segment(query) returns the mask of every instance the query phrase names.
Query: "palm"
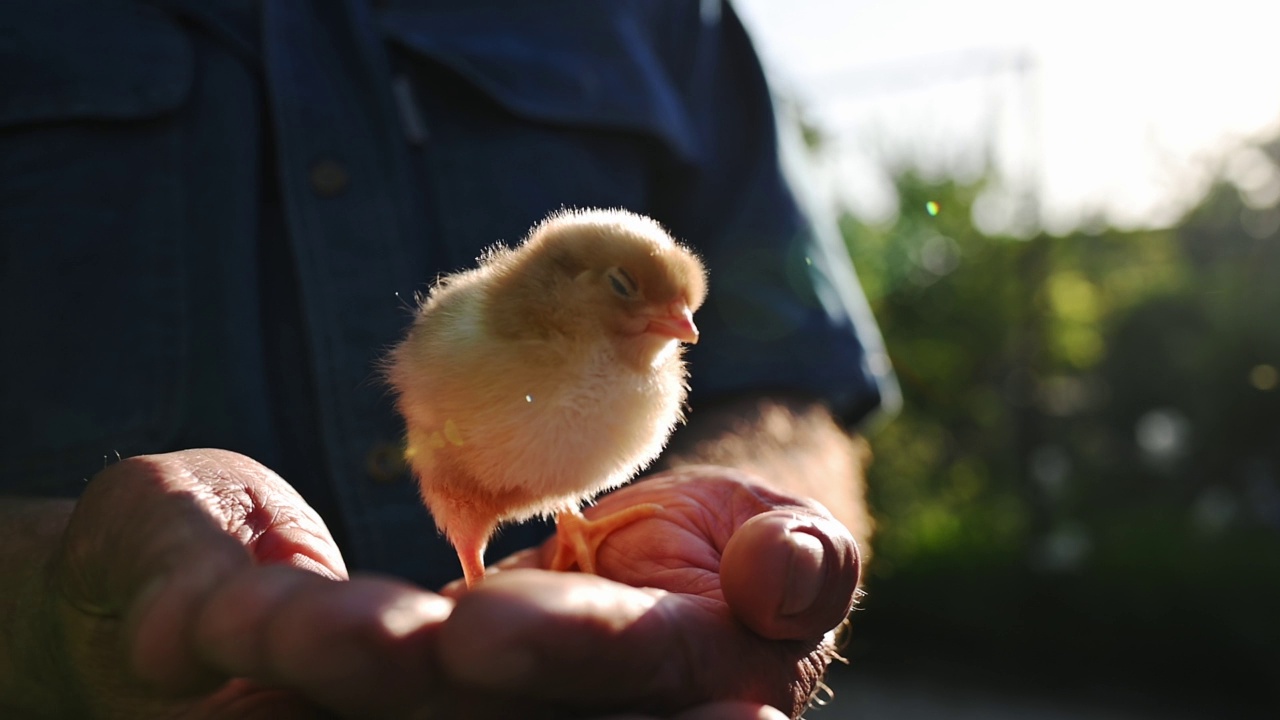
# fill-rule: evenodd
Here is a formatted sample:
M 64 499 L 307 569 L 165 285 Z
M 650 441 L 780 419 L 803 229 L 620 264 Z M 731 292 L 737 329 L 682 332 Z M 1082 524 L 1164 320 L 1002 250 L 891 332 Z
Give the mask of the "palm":
M 584 651 L 576 666 L 593 668 L 590 674 L 644 675 L 651 667 L 665 673 L 690 672 L 703 682 L 685 688 L 685 703 L 727 698 L 744 698 L 793 709 L 802 708 L 833 654 L 823 634 L 840 622 L 848 608 L 857 578 L 856 552 L 851 543 L 828 542 L 827 563 L 836 582 L 823 585 L 829 591 L 804 613 L 781 612 L 788 583 L 788 543 L 776 541 L 778 527 L 848 538 L 846 532 L 817 504 L 778 493 L 752 482 L 750 476 L 725 468 L 706 466 L 668 472 L 620 489 L 584 512 L 590 519 L 648 502 L 663 506 L 660 513 L 621 527 L 603 541 L 596 558 L 598 576 L 628 589 L 587 576 L 562 574 L 562 585 L 578 584 L 578 592 L 565 592 L 567 610 L 544 621 L 550 626 L 582 624 L 595 608 L 573 606 L 578 597 L 588 597 L 587 605 L 615 602 L 626 607 L 633 601 L 613 600 L 648 593 L 652 603 L 626 622 L 609 628 L 607 645 L 613 653 L 630 655 L 620 666 Z M 548 568 L 556 548 L 554 540 L 500 562 L 496 569 Z M 506 585 L 500 571 L 487 584 L 491 590 Z M 709 667 L 724 667 L 723 675 L 705 670 Z M 755 532 L 738 532 L 749 523 Z
M 597 557 L 598 575 L 638 587 L 652 587 L 675 593 L 689 594 L 724 602 L 720 579 L 720 562 L 726 547 L 735 531 L 748 520 L 764 512 L 790 507 L 809 513 L 817 511 L 815 507 L 749 482 L 743 475 L 715 467 L 715 474 L 688 470 L 666 473 L 626 487 L 605 497 L 583 513 L 589 517 L 602 516 L 629 506 L 652 503 L 662 506 L 662 513 L 619 529 L 605 540 Z M 539 548 L 538 559 L 545 566 L 550 545 Z

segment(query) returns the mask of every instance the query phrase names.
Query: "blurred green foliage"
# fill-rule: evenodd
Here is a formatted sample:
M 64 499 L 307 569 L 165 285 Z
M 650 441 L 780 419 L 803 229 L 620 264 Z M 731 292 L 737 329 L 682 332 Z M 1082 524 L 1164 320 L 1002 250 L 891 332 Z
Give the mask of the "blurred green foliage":
M 904 410 L 872 435 L 871 501 L 879 522 L 863 613 L 855 619 L 855 636 L 878 658 L 912 664 L 936 656 L 1050 682 L 1202 692 L 1260 705 L 1280 701 L 1280 595 L 1280 189 L 1249 192 L 1222 178 L 1175 228 L 1146 231 L 1098 231 L 1024 239 L 984 236 L 972 223 L 972 208 L 985 186 L 929 181 L 907 171 L 897 178 L 901 212 L 889 227 L 867 226 L 849 215 L 842 223 L 845 236 L 903 386 Z M 1273 183 L 1280 177 L 1280 141 L 1251 149 L 1251 161 L 1269 163 Z

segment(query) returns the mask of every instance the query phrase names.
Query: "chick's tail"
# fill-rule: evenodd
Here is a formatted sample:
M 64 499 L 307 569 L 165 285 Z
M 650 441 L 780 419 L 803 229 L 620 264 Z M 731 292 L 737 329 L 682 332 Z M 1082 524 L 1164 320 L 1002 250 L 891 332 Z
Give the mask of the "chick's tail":
M 557 514 L 556 550 L 549 569 L 555 571 L 566 571 L 576 567 L 584 573 L 597 574 L 596 556 L 600 546 L 607 537 L 615 531 L 640 520 L 651 518 L 661 512 L 663 506 L 645 502 L 589 521 L 577 508 Z

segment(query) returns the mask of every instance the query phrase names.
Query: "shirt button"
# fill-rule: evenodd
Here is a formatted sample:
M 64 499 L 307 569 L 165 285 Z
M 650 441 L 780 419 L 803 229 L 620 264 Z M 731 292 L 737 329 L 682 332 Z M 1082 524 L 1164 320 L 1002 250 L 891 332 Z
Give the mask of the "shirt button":
M 389 484 L 399 481 L 404 477 L 407 470 L 402 448 L 398 445 L 387 442 L 378 442 L 369 452 L 366 459 L 366 471 L 371 480 L 378 484 Z
M 320 197 L 332 197 L 341 193 L 347 186 L 349 182 L 349 176 L 344 166 L 335 161 L 327 159 L 318 162 L 310 168 L 309 179 L 313 189 Z

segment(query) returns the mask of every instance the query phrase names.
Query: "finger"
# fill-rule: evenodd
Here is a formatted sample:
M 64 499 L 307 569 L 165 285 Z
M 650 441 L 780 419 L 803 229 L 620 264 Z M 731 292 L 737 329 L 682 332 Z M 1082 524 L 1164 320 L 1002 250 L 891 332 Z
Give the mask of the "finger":
M 299 564 L 336 576 L 346 572 L 322 523 L 288 485 L 260 464 L 237 454 L 220 451 L 189 451 L 127 459 L 107 468 L 87 486 L 69 523 L 64 551 L 56 574 L 60 589 L 74 612 L 68 613 L 68 634 L 101 657 L 78 658 L 89 667 L 117 664 L 111 649 L 86 641 L 94 635 L 93 623 L 103 618 L 123 619 L 122 635 L 131 674 L 157 690 L 185 695 L 218 686 L 226 677 L 203 664 L 188 647 L 193 618 L 208 594 L 254 562 L 250 548 L 255 546 L 266 559 Z
M 260 686 L 250 681 L 236 679 L 230 681 L 213 693 L 205 697 L 181 714 L 182 720 L 317 720 L 332 716 L 307 702 L 297 694 L 285 689 Z
M 331 538 L 319 535 L 313 529 L 294 526 L 276 526 L 267 529 L 260 534 L 250 547 L 253 557 L 258 563 L 286 565 L 305 570 L 329 579 L 348 579 L 348 574 L 345 563 Z
M 624 707 L 642 712 L 667 713 L 711 700 L 740 699 L 793 708 L 803 702 L 821 670 L 808 660 L 812 643 L 768 642 L 744 630 L 721 602 L 713 599 L 634 588 L 589 575 L 513 569 L 491 577 L 461 599 L 439 634 L 439 653 L 444 670 L 460 682 L 490 692 L 528 696 L 586 707 Z
M 87 638 L 76 635 L 94 633 L 93 622 L 100 617 L 123 619 L 128 664 L 138 678 L 161 689 L 181 693 L 212 687 L 221 681 L 187 651 L 185 639 L 190 618 L 201 598 L 251 560 L 244 546 L 215 523 L 188 466 L 175 456 L 153 456 L 127 459 L 104 469 L 86 488 L 69 523 L 63 552 L 55 577 L 64 598 L 77 613 L 69 613 L 67 633 L 73 651 L 109 653 L 107 658 L 74 658 L 88 667 L 119 661 L 109 655 L 115 648 L 95 649 Z
M 196 622 L 193 638 L 197 652 L 208 664 L 228 674 L 288 686 L 321 705 L 352 717 L 399 716 L 428 700 L 441 684 L 431 645 L 434 631 L 453 608 L 450 601 L 396 580 L 362 576 L 347 582 L 335 582 L 295 568 L 259 567 L 245 571 L 212 594 Z
M 788 720 L 787 716 L 775 708 L 757 703 L 743 702 L 722 702 L 699 706 L 673 716 L 672 720 Z
M 218 499 L 214 517 L 228 533 L 240 539 L 258 563 L 288 564 L 311 570 L 325 576 L 345 579 L 348 575 L 345 563 L 324 521 L 297 491 L 275 473 L 253 459 L 236 453 L 219 450 L 193 450 L 171 455 L 188 465 L 201 484 Z
M 774 708 L 756 703 L 730 701 L 704 704 L 672 716 L 670 720 L 788 720 L 786 715 Z M 625 715 L 612 715 L 595 720 L 656 720 L 649 716 L 629 714 Z
M 553 556 L 554 540 L 549 540 L 540 545 L 517 551 L 486 567 L 484 577 L 488 578 L 505 571 L 519 569 L 543 569 L 547 568 Z M 455 600 L 470 590 L 461 576 L 438 589 L 439 594 Z
M 736 530 L 725 547 L 720 569 L 721 582 L 726 601 L 740 620 L 762 637 L 784 640 L 800 640 L 817 638 L 838 625 L 851 610 L 859 578 L 860 564 L 856 545 L 848 531 L 836 521 L 816 515 L 789 511 L 771 511 L 753 517 Z

